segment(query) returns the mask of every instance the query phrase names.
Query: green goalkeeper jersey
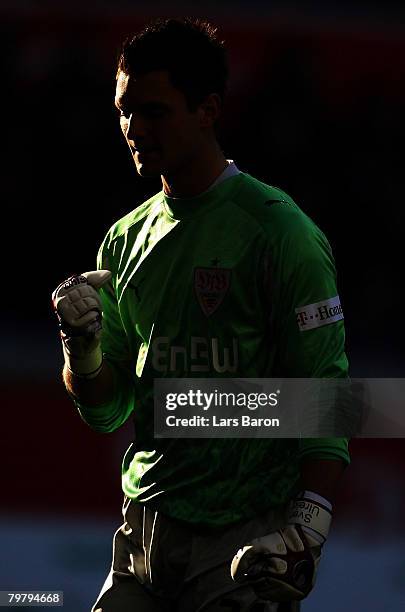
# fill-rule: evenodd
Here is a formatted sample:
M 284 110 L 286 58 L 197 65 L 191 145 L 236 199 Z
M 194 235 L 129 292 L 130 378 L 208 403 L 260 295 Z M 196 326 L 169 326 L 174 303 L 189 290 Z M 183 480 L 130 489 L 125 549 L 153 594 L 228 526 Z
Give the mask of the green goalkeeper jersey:
M 239 172 L 198 197 L 173 199 L 160 192 L 113 225 L 99 250 L 98 267 L 112 271 L 112 281 L 100 291 L 103 305 L 102 350 L 113 371 L 115 381 L 113 401 L 96 408 L 77 404 L 84 421 L 100 432 L 113 432 L 132 415 L 135 426 L 135 440 L 126 452 L 122 466 L 122 487 L 127 496 L 149 505 L 172 517 L 194 523 L 220 526 L 250 518 L 287 501 L 294 491 L 299 477 L 299 463 L 304 456 L 349 461 L 346 439 L 180 439 L 154 438 L 153 383 L 157 377 L 229 377 L 238 378 L 305 377 L 343 377 L 347 375 L 347 361 L 344 350 L 344 328 L 336 285 L 336 272 L 329 244 L 320 230 L 283 191 L 260 182 L 247 174 Z M 318 306 L 320 315 L 317 320 L 309 314 Z

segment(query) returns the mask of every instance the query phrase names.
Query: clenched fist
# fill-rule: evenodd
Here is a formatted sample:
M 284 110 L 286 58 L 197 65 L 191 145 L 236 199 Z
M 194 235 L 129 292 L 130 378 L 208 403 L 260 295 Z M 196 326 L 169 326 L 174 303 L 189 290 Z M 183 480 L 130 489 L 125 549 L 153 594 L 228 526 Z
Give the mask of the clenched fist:
M 53 307 L 58 318 L 66 365 L 74 374 L 87 378 L 91 378 L 97 375 L 101 367 L 102 357 L 100 342 L 102 325 L 102 304 L 97 290 L 111 279 L 111 273 L 107 270 L 98 270 L 72 276 L 60 284 L 52 294 Z

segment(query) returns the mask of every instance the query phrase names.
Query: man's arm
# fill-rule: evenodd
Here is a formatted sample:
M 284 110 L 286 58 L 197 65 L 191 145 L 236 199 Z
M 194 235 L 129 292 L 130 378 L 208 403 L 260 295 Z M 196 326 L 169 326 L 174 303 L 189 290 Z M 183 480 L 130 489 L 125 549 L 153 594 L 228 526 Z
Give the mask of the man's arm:
M 63 378 L 66 389 L 71 396 L 80 403 L 90 407 L 94 407 L 108 403 L 113 399 L 114 391 L 114 380 L 111 367 L 106 360 L 104 360 L 100 371 L 95 378 L 87 379 L 81 378 L 77 376 L 65 365 L 63 371 Z
M 278 347 L 278 374 L 290 378 L 343 378 L 347 376 L 347 361 L 344 349 L 343 314 L 325 321 L 318 313 L 307 319 L 313 323 L 305 325 L 296 317 L 299 309 L 314 310 L 318 307 L 326 308 L 334 306 L 339 302 L 336 285 L 336 271 L 330 247 L 325 237 L 308 219 L 299 214 L 291 207 L 274 204 L 271 209 L 273 220 L 271 237 L 280 232 L 269 250 L 269 265 L 265 271 L 266 284 L 270 310 L 272 336 Z M 323 545 L 327 539 L 331 522 L 333 498 L 340 478 L 349 459 L 346 440 L 337 438 L 312 439 L 303 437 L 299 442 L 300 478 L 288 508 L 285 527 L 256 539 L 239 551 L 232 561 L 231 576 L 238 582 L 250 581 L 257 594 L 263 599 L 276 602 L 300 600 L 307 596 L 313 587 Z
M 113 431 L 122 425 L 134 409 L 135 391 L 128 345 L 125 333 L 122 327 L 109 271 L 99 270 L 68 279 L 57 288 L 53 295 L 54 307 L 59 320 L 65 363 L 63 378 L 66 388 L 84 421 L 97 431 L 106 433 Z
M 300 489 L 312 491 L 332 502 L 335 496 L 338 485 L 346 466 L 343 461 L 338 459 L 334 460 L 328 460 L 312 458 L 308 458 L 301 461 L 301 470 Z

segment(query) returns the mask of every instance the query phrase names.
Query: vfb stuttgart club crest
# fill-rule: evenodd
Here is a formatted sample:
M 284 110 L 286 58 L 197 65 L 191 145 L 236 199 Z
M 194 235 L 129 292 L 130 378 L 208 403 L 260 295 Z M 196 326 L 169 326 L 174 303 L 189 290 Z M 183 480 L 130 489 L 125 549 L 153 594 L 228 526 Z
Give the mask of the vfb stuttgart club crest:
M 222 302 L 230 286 L 231 270 L 220 268 L 206 268 L 200 267 L 194 269 L 194 287 L 198 301 L 205 315 L 209 316 L 215 312 Z

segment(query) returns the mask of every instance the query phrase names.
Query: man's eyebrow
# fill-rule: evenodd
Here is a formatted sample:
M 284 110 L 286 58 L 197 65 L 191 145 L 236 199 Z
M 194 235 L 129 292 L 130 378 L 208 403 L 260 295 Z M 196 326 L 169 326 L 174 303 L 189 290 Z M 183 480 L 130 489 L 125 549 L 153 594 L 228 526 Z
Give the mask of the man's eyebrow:
M 128 112 L 124 104 L 122 102 L 121 105 L 118 101 L 114 101 L 114 106 L 118 112 L 123 113 L 124 115 Z
M 119 97 L 115 97 L 114 99 L 114 103 L 115 107 L 119 110 L 124 110 L 128 108 L 127 105 L 128 100 L 127 96 L 121 96 Z
M 137 111 L 145 111 L 157 109 L 162 110 L 166 110 L 171 107 L 165 102 L 157 100 L 150 100 L 137 105 Z M 114 106 L 118 111 L 125 112 L 126 109 L 125 104 L 119 102 L 116 98 L 114 101 Z

